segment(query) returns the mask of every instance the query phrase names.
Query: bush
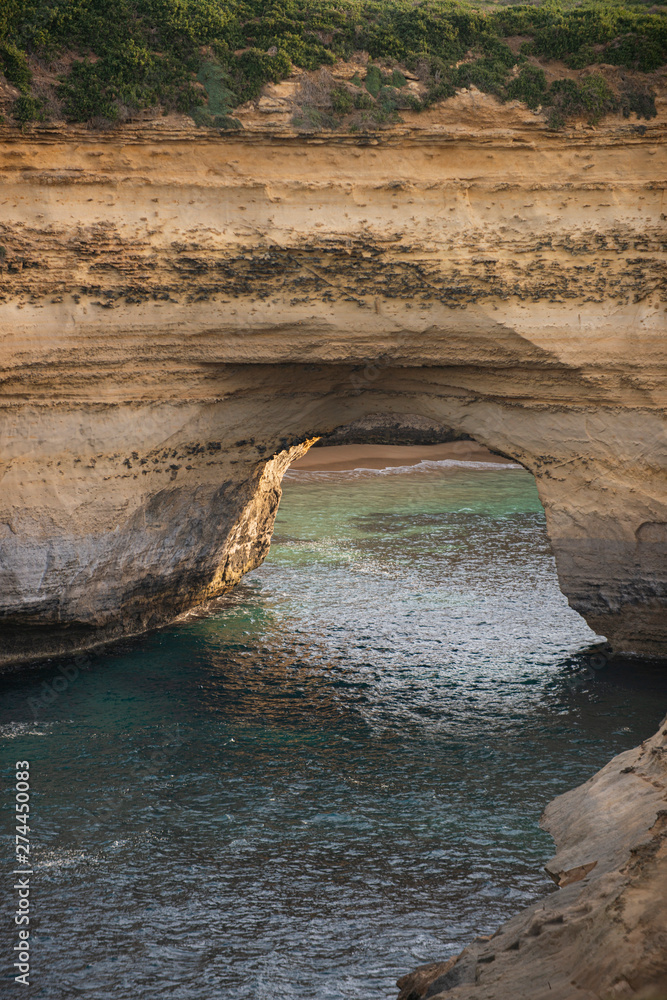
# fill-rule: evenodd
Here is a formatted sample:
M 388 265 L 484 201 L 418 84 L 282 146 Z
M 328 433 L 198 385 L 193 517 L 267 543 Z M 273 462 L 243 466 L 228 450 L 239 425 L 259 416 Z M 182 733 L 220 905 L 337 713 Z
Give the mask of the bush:
M 352 94 L 348 91 L 346 87 L 338 86 L 331 91 L 331 101 L 334 112 L 344 115 L 349 113 L 355 108 L 355 100 Z
M 422 106 L 426 108 L 438 101 L 447 99 L 453 96 L 456 92 L 456 88 L 451 79 L 448 77 L 434 82 L 429 88 L 422 102 Z
M 585 116 L 589 124 L 597 124 L 606 113 L 619 110 L 620 102 L 603 77 L 597 74 L 592 74 L 579 83 L 569 79 L 555 80 L 549 89 L 548 101 L 553 107 L 550 117 L 550 127 L 560 127 L 568 118 Z
M 629 118 L 632 112 L 639 118 L 649 119 L 657 116 L 657 111 L 655 101 L 655 93 L 645 86 L 638 85 L 628 87 L 621 92 L 620 104 L 620 108 L 624 117 Z
M 474 85 L 501 98 L 513 97 L 538 106 L 541 80 L 523 69 L 529 54 L 548 59 L 563 59 L 579 69 L 600 61 L 651 72 L 667 63 L 667 16 L 662 12 L 647 13 L 643 6 L 623 7 L 623 0 L 582 0 L 579 6 L 565 9 L 555 0 L 536 5 L 492 6 L 484 10 L 443 0 L 242 0 L 0 0 L 0 69 L 28 97 L 30 88 L 28 53 L 48 61 L 63 51 L 77 53 L 77 59 L 61 81 L 60 93 L 67 117 L 75 121 L 112 120 L 142 108 L 176 109 L 225 119 L 230 109 L 258 95 L 265 83 L 285 78 L 295 66 L 312 72 L 363 50 L 370 54 L 365 91 L 376 102 L 384 86 L 400 92 L 407 82 L 399 68 L 389 72 L 379 66 L 399 63 L 410 69 L 426 66 L 424 106 L 453 94 L 457 87 Z M 554 91 L 554 114 L 569 115 L 573 108 L 590 106 L 589 115 L 611 105 L 608 96 L 590 94 L 584 84 L 580 96 L 565 89 Z M 505 39 L 518 35 L 526 37 L 518 56 L 512 52 Z M 384 95 L 382 105 L 398 104 L 396 95 Z M 413 107 L 416 98 L 404 95 L 403 102 Z M 522 68 L 517 78 L 511 75 L 516 63 Z M 640 98 L 627 98 L 628 108 Z M 335 98 L 346 106 L 345 96 Z
M 378 67 L 374 65 L 369 65 L 365 79 L 365 86 L 367 90 L 373 97 L 377 97 L 382 86 L 382 75 Z
M 667 62 L 667 19 L 663 13 L 647 13 L 640 8 L 625 8 L 621 4 L 603 3 L 591 3 L 566 11 L 554 4 L 541 7 L 516 7 L 498 11 L 491 15 L 500 33 L 532 35 L 535 54 L 554 59 L 575 60 L 581 67 L 595 45 L 603 46 L 599 61 L 650 71 Z
M 528 107 L 534 109 L 545 103 L 547 86 L 545 73 L 542 69 L 531 64 L 524 64 L 519 71 L 519 75 L 510 81 L 505 92 L 505 97 L 510 100 L 514 99 L 523 101 Z
M 63 109 L 67 118 L 74 121 L 88 121 L 94 118 L 103 118 L 112 122 L 118 118 L 118 107 L 108 92 L 97 66 L 86 60 L 73 65 L 68 77 L 63 80 L 58 89 L 58 95 L 63 101 Z
M 257 48 L 252 48 L 235 58 L 231 75 L 236 97 L 240 104 L 258 96 L 265 83 L 272 82 L 277 82 L 287 76 L 291 70 L 291 61 L 284 52 L 278 52 L 273 56 Z
M 14 103 L 12 107 L 12 117 L 23 125 L 32 121 L 43 121 L 42 107 L 41 102 L 31 96 L 21 95 Z
M 601 57 L 601 61 L 630 68 L 634 68 L 648 72 L 654 71 L 664 64 L 666 47 L 665 40 L 657 37 L 632 33 L 615 39 L 610 44 L 606 46 Z
M 333 129 L 337 127 L 338 123 L 337 119 L 332 115 L 320 109 L 304 106 L 295 113 L 292 120 L 293 125 L 300 131 L 309 133 L 319 131 L 323 129 Z
M 334 78 L 328 69 L 322 68 L 316 73 L 305 75 L 300 82 L 297 95 L 297 101 L 304 107 L 321 107 L 330 108 L 332 104 L 332 94 L 334 90 Z
M 201 67 L 197 75 L 198 81 L 204 86 L 211 110 L 217 113 L 227 109 L 234 96 L 229 87 L 229 75 L 217 61 L 207 61 Z
M 466 88 L 472 85 L 483 91 L 499 96 L 503 94 L 507 72 L 507 67 L 490 58 L 482 58 L 470 63 L 465 63 L 459 67 L 454 76 L 453 81 L 455 88 Z
M 594 48 L 590 45 L 583 45 L 574 53 L 567 58 L 566 62 L 569 67 L 575 69 L 581 69 L 586 67 L 597 61 L 597 57 Z
M 363 92 L 355 96 L 354 101 L 355 108 L 359 110 L 369 110 L 375 107 L 375 103 L 369 94 L 365 94 Z
M 191 116 L 198 127 L 214 127 L 226 131 L 232 131 L 242 129 L 242 123 L 237 119 L 228 115 L 212 114 L 201 107 L 197 107 L 192 110 Z
M 26 54 L 22 52 L 12 43 L 8 41 L 0 42 L 0 66 L 7 80 L 24 92 L 28 90 L 32 77 L 28 66 Z

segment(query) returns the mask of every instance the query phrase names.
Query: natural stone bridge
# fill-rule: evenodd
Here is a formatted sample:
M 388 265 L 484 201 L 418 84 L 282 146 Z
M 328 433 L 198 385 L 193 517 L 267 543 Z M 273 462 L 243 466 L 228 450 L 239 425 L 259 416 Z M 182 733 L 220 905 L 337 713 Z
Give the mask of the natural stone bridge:
M 520 462 L 535 475 L 563 590 L 573 607 L 618 651 L 667 656 L 667 534 L 665 400 L 667 258 L 664 241 L 664 126 L 580 129 L 558 137 L 505 112 L 501 128 L 393 132 L 376 138 L 273 136 L 256 129 L 230 138 L 151 124 L 104 134 L 45 127 L 22 135 L 5 127 L 0 158 L 0 370 L 2 491 L 0 497 L 0 664 L 82 647 L 159 624 L 225 590 L 262 559 L 268 550 L 284 470 L 315 436 L 379 415 L 398 426 L 431 426 L 445 438 L 464 434 Z
M 466 119 L 372 137 L 269 135 L 251 123 L 240 138 L 154 124 L 102 134 L 46 127 L 24 134 L 0 130 L 0 428 L 2 480 L 0 499 L 0 666 L 81 648 L 162 623 L 232 586 L 267 553 L 284 470 L 316 437 L 353 424 L 359 433 L 426 434 L 430 440 L 466 435 L 524 464 L 536 477 L 563 590 L 575 608 L 620 652 L 667 657 L 667 438 L 665 432 L 665 347 L 664 124 L 636 127 L 617 121 L 604 128 L 551 135 L 526 111 L 485 100 L 476 129 Z M 663 999 L 667 992 L 665 949 L 667 728 L 616 758 L 585 785 L 551 802 L 544 817 L 559 850 L 549 869 L 562 888 L 448 962 L 433 964 L 401 979 L 401 1000 L 574 1000 Z

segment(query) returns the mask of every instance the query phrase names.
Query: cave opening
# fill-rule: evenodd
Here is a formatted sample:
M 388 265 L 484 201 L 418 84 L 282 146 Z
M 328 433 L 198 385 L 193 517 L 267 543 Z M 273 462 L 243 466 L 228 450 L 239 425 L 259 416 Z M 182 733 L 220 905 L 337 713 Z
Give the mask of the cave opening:
M 40 822 L 47 835 L 36 862 L 58 876 L 40 883 L 41 952 L 64 990 L 73 994 L 81 983 L 101 997 L 119 975 L 131 983 L 145 962 L 153 991 L 200 991 L 203 976 L 211 995 L 279 996 L 297 1000 L 378 1000 L 394 994 L 396 979 L 424 961 L 446 960 L 534 900 L 545 900 L 557 890 L 542 868 L 554 849 L 537 820 L 546 803 L 655 730 L 665 688 L 582 655 L 594 635 L 560 592 L 534 477 L 508 456 L 482 453 L 472 438 L 437 430 L 432 437 L 353 429 L 362 439 L 351 443 L 349 428 L 306 454 L 317 460 L 287 469 L 269 557 L 208 607 L 160 630 L 14 677 L 0 719 L 39 767 L 40 783 L 50 791 L 40 804 Z M 374 448 L 376 463 L 357 451 L 351 468 L 316 468 L 329 448 Z M 90 933 L 82 937 L 70 902 L 85 908 Z M 109 912 L 124 914 L 122 925 L 109 926 Z M 156 954 L 167 954 L 170 961 L 148 965 Z
M 287 470 L 269 558 L 240 585 L 238 598 L 261 613 L 261 634 L 248 632 L 248 618 L 239 611 L 235 639 L 247 643 L 245 653 L 221 669 L 228 692 L 227 709 L 242 733 L 262 731 L 270 746 L 260 766 L 277 835 L 266 856 L 282 890 L 280 932 L 275 929 L 273 973 L 287 954 L 298 968 L 304 996 L 384 997 L 401 971 L 432 959 L 447 959 L 478 935 L 492 934 L 503 918 L 556 889 L 542 868 L 553 851 L 550 837 L 538 828 L 537 819 L 549 799 L 587 777 L 614 753 L 651 731 L 657 718 L 654 685 L 637 682 L 586 652 L 596 637 L 561 594 L 534 479 L 524 468 L 460 435 L 400 436 L 395 427 L 369 433 L 357 426 L 331 434 Z M 274 889 L 254 870 L 234 873 L 237 905 L 257 878 L 272 899 Z M 281 970 L 283 990 L 294 990 L 294 979 Z M 298 959 L 289 949 L 299 939 Z

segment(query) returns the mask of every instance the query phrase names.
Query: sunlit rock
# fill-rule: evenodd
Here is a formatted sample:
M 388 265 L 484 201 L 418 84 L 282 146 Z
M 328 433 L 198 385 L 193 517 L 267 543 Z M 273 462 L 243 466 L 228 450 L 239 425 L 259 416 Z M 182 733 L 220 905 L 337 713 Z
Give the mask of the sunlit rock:
M 465 435 L 521 463 L 535 475 L 563 590 L 572 605 L 616 651 L 663 657 L 667 650 L 667 504 L 666 500 L 664 170 L 662 117 L 639 129 L 616 119 L 598 128 L 553 134 L 528 110 L 466 96 L 408 126 L 374 135 L 296 135 L 286 127 L 271 135 L 247 117 L 242 134 L 203 133 L 170 119 L 100 133 L 49 126 L 20 132 L 4 125 L 0 162 L 2 481 L 0 528 L 1 663 L 78 648 L 162 623 L 230 587 L 266 556 L 284 468 L 315 437 L 367 419 L 437 424 L 445 439 Z

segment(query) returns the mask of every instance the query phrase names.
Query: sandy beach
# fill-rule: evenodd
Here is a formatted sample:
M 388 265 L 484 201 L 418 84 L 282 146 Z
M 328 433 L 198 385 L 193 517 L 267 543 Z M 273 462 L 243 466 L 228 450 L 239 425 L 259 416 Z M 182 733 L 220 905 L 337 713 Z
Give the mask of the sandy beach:
M 434 445 L 397 446 L 387 445 L 350 445 L 314 447 L 304 456 L 292 464 L 291 469 L 314 471 L 337 471 L 367 468 L 377 469 L 413 465 L 425 460 L 438 461 L 449 459 L 472 462 L 492 462 L 506 464 L 508 459 L 494 454 L 487 449 L 473 441 L 464 440 Z

